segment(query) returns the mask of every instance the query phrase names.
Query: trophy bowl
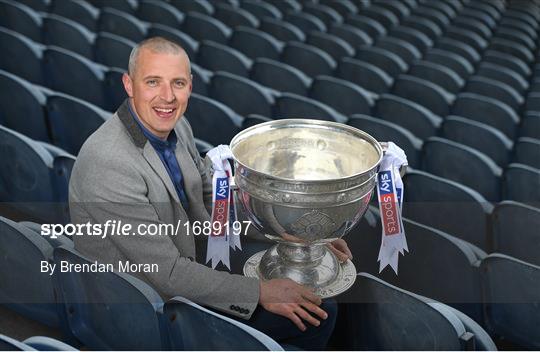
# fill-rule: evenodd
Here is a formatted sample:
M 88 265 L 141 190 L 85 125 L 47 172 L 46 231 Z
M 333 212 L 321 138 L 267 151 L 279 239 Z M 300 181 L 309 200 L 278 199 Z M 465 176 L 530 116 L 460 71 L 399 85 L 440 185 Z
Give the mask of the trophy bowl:
M 357 223 L 366 211 L 376 183 L 376 172 L 383 155 L 383 150 L 380 144 L 368 134 L 350 126 L 334 122 L 306 119 L 285 119 L 259 124 L 244 130 L 235 136 L 230 144 L 235 164 L 235 180 L 239 199 L 250 221 L 261 233 L 278 243 L 274 246 L 249 258 L 244 267 L 244 275 L 257 276 L 262 279 L 289 278 L 299 283 L 313 288 L 323 298 L 335 296 L 351 287 L 357 274 L 351 260 L 341 264 L 325 244 L 346 235 Z

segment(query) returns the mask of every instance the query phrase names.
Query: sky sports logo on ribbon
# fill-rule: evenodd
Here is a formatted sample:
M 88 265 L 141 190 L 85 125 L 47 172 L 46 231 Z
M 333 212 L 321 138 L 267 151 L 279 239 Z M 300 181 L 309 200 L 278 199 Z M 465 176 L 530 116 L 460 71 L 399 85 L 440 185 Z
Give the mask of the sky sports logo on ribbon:
M 394 188 L 391 171 L 382 171 L 378 173 L 378 181 L 379 201 L 381 208 L 381 217 L 385 236 L 386 235 L 394 235 L 400 233 L 400 228 L 398 214 L 396 194 L 394 192 Z
M 226 225 L 228 220 L 229 212 L 229 185 L 228 178 L 226 177 L 224 178 L 217 178 L 216 181 L 217 185 L 216 189 L 214 209 L 212 216 L 212 222 L 220 224 L 217 231 L 216 229 L 212 234 L 214 236 L 221 236 L 225 235 Z

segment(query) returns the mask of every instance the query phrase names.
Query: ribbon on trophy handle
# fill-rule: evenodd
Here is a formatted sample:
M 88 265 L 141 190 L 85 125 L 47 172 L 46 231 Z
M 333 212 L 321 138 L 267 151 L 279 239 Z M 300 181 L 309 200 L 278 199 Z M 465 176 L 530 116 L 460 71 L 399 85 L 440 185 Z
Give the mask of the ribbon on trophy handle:
M 241 249 L 240 236 L 241 229 L 233 225 L 237 222 L 237 216 L 234 198 L 234 193 L 231 186 L 232 176 L 232 169 L 228 159 L 232 159 L 232 153 L 228 145 L 220 145 L 208 151 L 207 155 L 212 162 L 214 171 L 212 179 L 212 200 L 211 231 L 207 245 L 207 252 L 206 263 L 211 262 L 212 268 L 216 267 L 220 261 L 230 270 L 230 248 L 236 249 L 237 248 Z
M 382 227 L 382 236 L 381 245 L 378 257 L 380 264 L 379 273 L 389 264 L 397 275 L 398 269 L 398 260 L 400 252 L 403 256 L 405 251 L 409 251 L 407 245 L 402 219 L 403 189 L 404 188 L 400 172 L 401 167 L 407 165 L 407 159 L 404 151 L 391 141 L 384 145 L 385 149 L 385 153 L 381 162 L 377 176 L 377 190 Z

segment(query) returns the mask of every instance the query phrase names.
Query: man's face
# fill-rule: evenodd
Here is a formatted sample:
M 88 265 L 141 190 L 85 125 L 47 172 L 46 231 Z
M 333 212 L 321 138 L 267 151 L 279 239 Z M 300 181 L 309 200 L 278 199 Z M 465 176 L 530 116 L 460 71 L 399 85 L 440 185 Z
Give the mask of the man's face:
M 126 91 L 132 102 L 132 106 L 142 123 L 148 130 L 161 139 L 166 139 L 170 132 L 186 110 L 192 87 L 192 83 L 187 55 L 181 54 L 156 53 L 143 47 L 139 53 L 135 70 L 131 76 L 125 73 L 122 79 Z

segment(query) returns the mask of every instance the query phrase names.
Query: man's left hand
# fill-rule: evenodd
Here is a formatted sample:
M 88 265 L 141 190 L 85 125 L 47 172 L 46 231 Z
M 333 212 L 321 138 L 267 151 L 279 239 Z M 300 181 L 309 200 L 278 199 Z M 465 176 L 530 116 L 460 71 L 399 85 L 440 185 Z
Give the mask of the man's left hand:
M 328 249 L 332 251 L 336 256 L 339 261 L 343 263 L 344 262 L 348 260 L 353 258 L 352 254 L 345 240 L 341 239 L 337 239 L 332 242 L 327 244 Z

